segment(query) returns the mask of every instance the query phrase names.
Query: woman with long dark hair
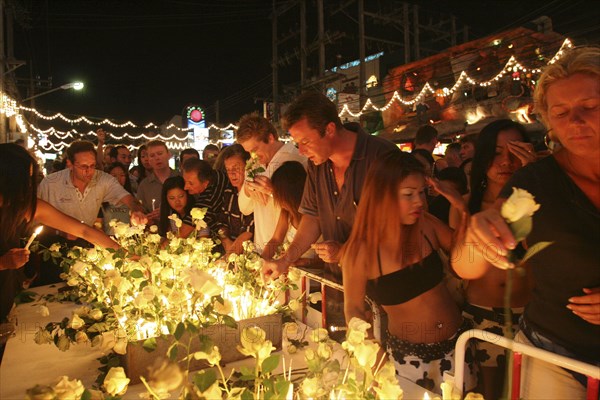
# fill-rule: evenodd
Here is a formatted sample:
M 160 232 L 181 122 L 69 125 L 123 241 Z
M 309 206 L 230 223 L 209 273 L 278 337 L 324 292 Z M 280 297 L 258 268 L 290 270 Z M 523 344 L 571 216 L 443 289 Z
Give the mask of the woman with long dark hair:
M 190 212 L 194 204 L 193 196 L 184 190 L 185 184 L 184 179 L 180 176 L 174 176 L 165 180 L 162 187 L 160 213 L 158 229 L 160 235 L 166 237 L 167 232 L 172 232 L 179 237 L 187 237 L 193 228 L 184 224 L 180 227 L 174 226 L 174 221 L 168 218 L 175 213 L 179 219 L 183 221 Z
M 3 232 L 0 236 L 0 322 L 5 320 L 12 306 L 14 298 L 20 289 L 24 277 L 21 269 L 27 262 L 29 258 L 29 251 L 22 248 L 22 240 L 31 234 L 32 227 L 36 224 L 42 224 L 85 239 L 99 246 L 114 248 L 120 247 L 107 236 L 100 231 L 78 221 L 62 213 L 44 201 L 37 199 L 37 185 L 38 165 L 36 161 L 26 149 L 18 145 L 11 144 L 0 144 L 0 228 Z
M 468 211 L 473 214 L 493 207 L 501 190 L 518 169 L 534 161 L 536 157 L 523 125 L 508 119 L 502 119 L 490 123 L 483 128 L 477 139 L 471 172 L 471 191 L 468 197 Z M 464 306 L 465 316 L 473 320 L 476 328 L 502 335 L 505 316 L 503 311 L 506 279 L 505 274 L 499 270 L 491 270 L 479 279 L 465 281 L 465 292 L 466 302 Z M 487 342 L 478 342 L 477 358 L 481 368 L 481 388 L 485 398 L 499 398 L 502 393 L 502 385 L 504 381 L 504 366 L 506 361 L 503 348 Z M 514 277 L 511 296 L 512 318 L 515 329 L 531 292 L 531 286 L 527 275 Z
M 388 319 L 385 347 L 389 356 L 394 360 L 398 374 L 428 389 L 439 393 L 444 371 L 452 372 L 454 368 L 454 346 L 459 335 L 469 328 L 444 282 L 443 264 L 438 253 L 438 249 L 449 250 L 453 232 L 438 219 L 425 212 L 426 173 L 420 162 L 412 155 L 398 152 L 387 155 L 372 166 L 366 178 L 352 231 L 344 247 L 341 262 L 343 275 L 345 315 L 348 322 L 354 317 L 368 321 L 368 313 L 365 307 L 365 296 L 369 296 L 386 312 Z M 466 389 L 472 389 L 470 379 Z
M 286 238 L 290 244 L 293 240 L 296 230 L 300 224 L 301 216 L 299 210 L 307 174 L 302 164 L 295 161 L 287 161 L 280 166 L 273 174 L 271 178 L 271 182 L 273 189 L 273 196 L 275 204 L 281 208 L 279 219 L 272 237 L 264 248 L 261 257 L 268 260 L 272 258 L 276 253 L 278 248 L 283 244 Z

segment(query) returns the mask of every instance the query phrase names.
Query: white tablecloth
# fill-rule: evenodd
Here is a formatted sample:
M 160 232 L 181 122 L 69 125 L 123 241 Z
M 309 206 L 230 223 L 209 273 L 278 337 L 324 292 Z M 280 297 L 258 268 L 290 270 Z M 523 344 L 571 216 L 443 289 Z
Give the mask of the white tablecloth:
M 8 340 L 0 369 L 0 400 L 23 400 L 27 389 L 39 384 L 45 385 L 55 383 L 60 376 L 65 375 L 74 378 L 80 379 L 87 388 L 91 388 L 99 373 L 97 369 L 101 366 L 97 359 L 103 355 L 101 351 L 88 344 L 72 345 L 68 351 L 62 352 L 53 344 L 39 345 L 34 342 L 34 336 L 38 328 L 48 323 L 61 321 L 65 317 L 70 317 L 72 310 L 78 306 L 73 303 L 61 303 L 53 302 L 47 303 L 50 313 L 49 317 L 43 317 L 36 312 L 41 302 L 20 304 L 13 312 L 16 324 L 16 334 Z M 404 392 L 404 399 L 422 399 L 426 390 L 407 380 L 399 378 L 400 384 Z M 306 365 L 301 351 L 293 355 L 284 354 L 287 367 L 292 358 L 294 368 L 300 368 Z M 129 387 L 124 399 L 139 399 L 139 394 L 145 391 L 144 385 L 139 384 Z M 39 294 L 55 293 L 57 288 L 49 285 L 31 290 Z M 234 368 L 238 370 L 241 365 L 252 363 L 254 360 L 243 360 L 226 365 L 227 369 Z M 281 362 L 279 368 L 274 372 L 281 372 Z

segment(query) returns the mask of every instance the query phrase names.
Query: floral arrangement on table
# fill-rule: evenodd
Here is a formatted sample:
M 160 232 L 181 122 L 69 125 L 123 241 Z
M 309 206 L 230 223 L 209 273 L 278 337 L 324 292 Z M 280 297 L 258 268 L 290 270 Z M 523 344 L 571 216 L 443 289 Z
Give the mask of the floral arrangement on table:
M 258 156 L 255 152 L 250 152 L 250 158 L 246 161 L 245 171 L 246 181 L 253 182 L 256 176 L 265 171 L 264 167 L 260 163 Z
M 268 315 L 285 310 L 287 306 L 279 305 L 278 296 L 291 285 L 285 280 L 264 282 L 260 272 L 261 260 L 250 242 L 245 243 L 243 255 L 231 255 L 228 260 L 221 260 L 211 252 L 214 245 L 211 239 L 192 235 L 185 240 L 168 233 L 168 245 L 163 247 L 155 226 L 150 227 L 148 234 L 143 226 L 132 226 L 114 221 L 115 240 L 123 247 L 119 250 L 95 248 L 86 249 L 78 247 L 70 248 L 60 263 L 65 272 L 62 276 L 71 290 L 60 295 L 60 299 L 79 301 L 86 304 L 75 311 L 71 317 L 59 322 L 50 323 L 38 330 L 35 339 L 38 343 L 54 343 L 62 350 L 68 350 L 70 343 L 91 341 L 93 346 L 102 344 L 106 349 L 112 349 L 119 354 L 125 354 L 128 342 L 144 340 L 144 347 L 150 350 L 155 347 L 157 336 L 222 324 L 234 327 L 239 320 Z M 202 219 L 205 210 L 193 209 L 192 214 L 196 227 L 196 232 L 204 227 Z M 61 255 L 56 244 L 46 250 L 44 257 Z
M 402 400 L 403 392 L 398 383 L 393 363 L 386 360 L 378 343 L 366 338 L 370 324 L 354 317 L 349 323 L 345 341 L 340 346 L 329 338 L 326 330 L 318 329 L 309 333 L 311 345 L 303 351 L 307 367 L 293 370 L 291 358 L 286 368 L 285 356 L 272 353 L 275 349 L 263 330 L 257 327 L 245 327 L 237 351 L 254 359 L 254 365 L 243 366 L 226 374 L 220 363 L 221 357 L 219 349 L 208 340 L 199 351 L 189 353 L 188 360 L 195 359 L 205 360 L 210 368 L 192 373 L 181 364 L 165 358 L 157 358 L 149 370 L 148 378 L 142 380 L 147 392 L 139 396 L 155 400 L 167 398 L 190 399 L 218 399 L 259 400 L 275 399 L 288 400 L 320 399 L 327 400 L 343 399 Z M 27 391 L 26 400 L 67 399 L 120 399 L 127 391 L 130 380 L 121 367 L 112 367 L 101 383 L 100 390 L 86 389 L 79 380 L 62 377 L 53 385 L 37 385 Z M 460 400 L 461 396 L 456 391 L 452 382 L 445 382 L 441 384 L 442 397 L 433 396 L 433 400 Z M 300 333 L 304 337 L 305 331 L 301 333 L 296 323 L 288 323 L 285 330 L 291 336 Z M 464 400 L 484 400 L 480 394 L 468 393 Z M 423 399 L 430 399 L 426 392 Z M 283 361 L 281 372 L 277 372 Z

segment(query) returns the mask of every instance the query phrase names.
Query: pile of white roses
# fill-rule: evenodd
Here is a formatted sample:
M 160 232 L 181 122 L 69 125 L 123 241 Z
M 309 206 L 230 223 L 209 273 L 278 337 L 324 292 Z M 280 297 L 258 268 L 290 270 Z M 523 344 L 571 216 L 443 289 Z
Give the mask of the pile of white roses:
M 115 237 L 122 248 L 118 250 L 97 248 L 86 249 L 78 247 L 71 248 L 61 262 L 64 272 L 63 277 L 72 290 L 68 299 L 84 302 L 85 306 L 78 308 L 71 317 L 40 328 L 36 336 L 37 343 L 55 343 L 62 350 L 68 349 L 70 343 L 91 341 L 93 345 L 101 345 L 123 355 L 129 341 L 150 340 L 163 334 L 173 334 L 179 325 L 201 327 L 222 324 L 234 327 L 236 320 L 273 314 L 282 309 L 277 299 L 288 284 L 282 280 L 264 282 L 260 273 L 261 261 L 249 241 L 245 245 L 245 253 L 222 261 L 212 251 L 214 244 L 210 238 L 200 238 L 193 234 L 185 240 L 169 235 L 167 246 L 161 246 L 161 239 L 154 225 L 146 233 L 143 226 L 134 226 L 112 221 Z M 192 213 L 197 230 L 205 227 L 202 218 L 205 210 L 193 209 Z M 56 256 L 58 248 L 52 247 L 52 254 Z M 42 304 L 41 313 L 48 310 Z

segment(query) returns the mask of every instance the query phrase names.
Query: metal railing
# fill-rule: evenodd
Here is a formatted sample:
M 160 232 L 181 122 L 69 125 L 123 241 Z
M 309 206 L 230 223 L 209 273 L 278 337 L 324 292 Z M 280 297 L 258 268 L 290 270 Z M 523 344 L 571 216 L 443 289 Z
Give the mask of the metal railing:
M 493 333 L 477 329 L 472 329 L 461 334 L 458 339 L 455 348 L 455 366 L 454 381 L 455 389 L 462 393 L 464 380 L 465 356 L 467 342 L 472 339 L 478 339 L 503 347 L 512 351 L 513 357 L 513 369 L 512 374 L 513 378 L 510 396 L 511 400 L 518 400 L 520 395 L 521 377 L 521 364 L 523 355 L 538 359 L 572 371 L 580 373 L 588 377 L 587 394 L 586 399 L 591 400 L 597 400 L 599 391 L 600 369 L 599 367 L 553 353 L 549 351 L 515 341 Z

